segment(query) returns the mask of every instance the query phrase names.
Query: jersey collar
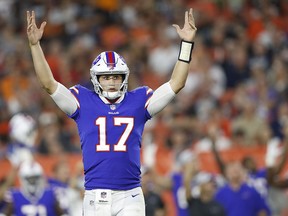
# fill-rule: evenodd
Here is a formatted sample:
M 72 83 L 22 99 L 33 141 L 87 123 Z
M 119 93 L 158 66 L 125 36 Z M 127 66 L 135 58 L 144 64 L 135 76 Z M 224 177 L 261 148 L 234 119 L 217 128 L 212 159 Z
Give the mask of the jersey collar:
M 113 103 L 106 98 L 100 95 L 99 94 L 100 99 L 106 104 L 111 104 Z M 124 98 L 125 94 L 124 94 L 116 100 L 113 104 L 116 104 L 122 102 L 122 101 Z

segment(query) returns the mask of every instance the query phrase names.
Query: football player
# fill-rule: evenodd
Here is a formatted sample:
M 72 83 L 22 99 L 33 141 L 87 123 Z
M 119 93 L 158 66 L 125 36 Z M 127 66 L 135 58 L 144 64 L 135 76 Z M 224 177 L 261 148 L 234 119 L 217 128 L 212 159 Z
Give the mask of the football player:
M 17 167 L 24 161 L 33 160 L 33 154 L 35 146 L 34 147 L 38 132 L 36 128 L 36 123 L 34 119 L 29 115 L 27 115 L 23 113 L 18 113 L 14 115 L 13 115 L 9 122 L 9 132 L 10 142 L 8 147 L 7 156 L 13 166 Z
M 16 188 L 12 188 L 8 196 L 8 204 L 7 208 L 4 212 L 8 215 L 27 216 L 39 216 L 37 215 L 46 216 L 50 216 L 64 215 L 58 203 L 55 195 L 52 189 L 46 186 L 46 182 L 42 167 L 38 162 L 34 161 L 25 161 L 21 163 L 18 174 L 20 182 L 20 189 Z
M 37 134 L 36 123 L 32 117 L 28 115 L 22 113 L 18 113 L 13 115 L 9 122 L 9 135 L 10 141 L 7 150 L 6 155 L 10 162 L 12 166 L 10 170 L 8 175 L 3 179 L 1 179 L 0 184 L 0 216 L 3 211 L 6 211 L 7 202 L 5 201 L 5 197 L 11 186 L 13 186 L 17 177 L 17 172 L 20 165 L 25 161 L 32 161 L 33 157 L 34 145 Z
M 181 40 L 179 56 L 169 81 L 154 91 L 146 86 L 140 87 L 128 92 L 128 79 L 130 71 L 124 59 L 117 53 L 113 51 L 106 51 L 97 56 L 93 62 L 90 70 L 91 80 L 94 86 L 94 92 L 80 85 L 76 85 L 68 89 L 60 83 L 55 80 L 41 48 L 40 43 L 46 23 L 44 22 L 37 28 L 34 11 L 27 11 L 27 34 L 37 77 L 43 88 L 63 111 L 77 123 L 81 144 L 85 177 L 85 191 L 83 211 L 85 216 L 99 215 L 145 216 L 145 204 L 140 182 L 140 153 L 142 134 L 145 123 L 163 109 L 185 85 L 197 29 L 195 25 L 192 9 L 185 12 L 185 20 L 183 28 L 173 24 Z

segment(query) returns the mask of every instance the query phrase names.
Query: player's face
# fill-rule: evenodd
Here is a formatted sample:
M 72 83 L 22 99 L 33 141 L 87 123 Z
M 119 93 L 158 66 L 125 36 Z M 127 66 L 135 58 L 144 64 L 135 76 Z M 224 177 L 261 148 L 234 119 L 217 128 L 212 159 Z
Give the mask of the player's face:
M 39 175 L 37 175 L 33 176 L 26 177 L 22 180 L 22 184 L 23 190 L 27 192 L 31 195 L 37 195 L 35 194 L 41 192 L 43 188 L 44 182 L 43 176 Z
M 102 87 L 104 91 L 111 92 L 115 92 L 119 90 L 123 81 L 123 77 L 120 75 L 101 75 L 99 78 L 99 82 Z
M 245 172 L 242 166 L 239 162 L 231 162 L 226 165 L 226 176 L 227 180 L 231 183 L 239 183 L 243 181 L 245 176 Z
M 203 198 L 203 196 L 210 200 L 213 198 L 215 191 L 215 184 L 211 181 L 203 183 L 202 183 L 200 187 L 200 193 Z

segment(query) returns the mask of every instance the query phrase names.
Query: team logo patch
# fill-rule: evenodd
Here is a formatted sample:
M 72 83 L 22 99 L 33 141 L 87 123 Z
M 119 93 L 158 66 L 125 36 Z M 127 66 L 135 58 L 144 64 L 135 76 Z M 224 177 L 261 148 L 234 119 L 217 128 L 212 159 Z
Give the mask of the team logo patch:
M 101 198 L 104 199 L 107 197 L 107 192 L 101 192 Z

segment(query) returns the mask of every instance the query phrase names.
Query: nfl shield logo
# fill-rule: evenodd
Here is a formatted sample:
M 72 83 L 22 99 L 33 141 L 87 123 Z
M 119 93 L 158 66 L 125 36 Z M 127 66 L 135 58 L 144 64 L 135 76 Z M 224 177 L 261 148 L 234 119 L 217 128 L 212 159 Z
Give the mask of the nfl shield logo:
M 110 109 L 113 110 L 117 109 L 116 108 L 116 105 L 112 104 L 111 106 L 110 104 Z
M 105 192 L 101 192 L 101 198 L 105 199 L 107 197 L 107 193 Z

